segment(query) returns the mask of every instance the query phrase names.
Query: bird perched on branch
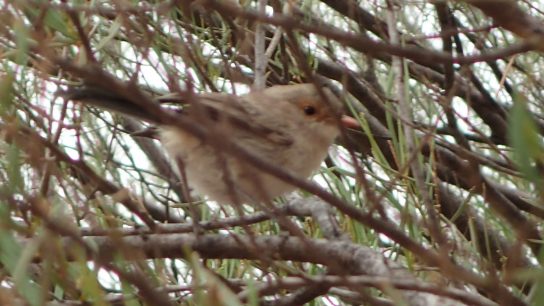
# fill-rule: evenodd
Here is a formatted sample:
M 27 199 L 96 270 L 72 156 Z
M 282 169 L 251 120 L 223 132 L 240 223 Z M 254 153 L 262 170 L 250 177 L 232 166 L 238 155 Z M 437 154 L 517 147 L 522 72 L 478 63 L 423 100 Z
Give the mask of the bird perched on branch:
M 240 147 L 265 161 L 283 169 L 301 178 L 306 178 L 318 168 L 328 153 L 328 149 L 340 133 L 340 125 L 351 126 L 357 125 L 357 121 L 351 117 L 340 116 L 342 104 L 328 87 L 317 88 L 314 84 L 299 84 L 297 85 L 280 85 L 238 96 L 220 93 L 193 94 L 188 97 L 187 106 L 180 114 L 207 128 L 212 136 L 206 142 L 176 126 L 163 125 L 159 127 L 159 137 L 169 155 L 181 163 L 189 184 L 196 192 L 220 203 L 252 203 L 269 200 L 293 190 L 293 186 L 261 170 L 239 158 L 223 152 L 220 145 L 213 145 L 209 142 L 228 138 Z M 102 89 L 90 87 L 69 88 L 61 94 L 66 98 L 92 105 L 160 124 L 160 120 L 143 109 L 139 103 L 129 98 L 108 92 Z

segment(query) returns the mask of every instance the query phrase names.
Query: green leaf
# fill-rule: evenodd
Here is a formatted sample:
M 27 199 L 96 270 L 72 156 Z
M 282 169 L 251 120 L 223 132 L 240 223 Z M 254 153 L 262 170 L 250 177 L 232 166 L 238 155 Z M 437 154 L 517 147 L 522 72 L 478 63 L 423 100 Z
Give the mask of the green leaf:
M 21 169 L 23 164 L 20 150 L 17 146 L 13 145 L 7 146 L 5 154 L 6 172 L 8 179 L 4 186 L 8 189 L 8 192 L 13 193 L 18 193 L 24 190 L 24 184 L 23 175 Z
M 13 100 L 13 85 L 14 79 L 13 75 L 10 70 L 7 74 L 0 78 L 0 116 L 9 115 L 7 114 L 12 114 L 15 110 L 13 106 L 14 105 Z
M 68 16 L 62 10 L 46 9 L 47 11 L 44 13 L 43 11 L 45 8 L 41 6 L 31 6 L 29 5 L 25 7 L 25 13 L 30 21 L 36 22 L 41 19 L 43 22 L 43 26 L 48 32 L 53 33 L 62 33 L 64 36 L 72 38 L 77 38 L 77 33 L 75 32 L 71 22 L 68 22 Z
M 30 43 L 29 31 L 22 21 L 18 20 L 13 24 L 13 29 L 15 36 L 16 52 L 14 55 L 14 60 L 15 62 L 24 66 L 28 60 L 29 56 L 28 55 Z
M 29 254 L 34 252 L 36 245 L 29 245 L 24 253 L 21 244 L 15 239 L 12 231 L 9 230 L 9 225 L 4 222 L 9 219 L 8 203 L 0 203 L 0 261 L 7 271 L 12 275 L 17 291 L 30 305 L 35 306 L 41 305 L 41 289 L 29 276 L 26 268 L 29 263 Z
M 217 306 L 221 305 L 232 306 L 241 306 L 242 304 L 236 295 L 219 279 L 202 266 L 194 252 L 189 259 L 194 272 L 194 276 L 193 283 L 197 305 L 212 305 Z
M 519 94 L 514 94 L 514 103 L 509 118 L 508 138 L 510 143 L 513 148 L 514 159 L 522 173 L 537 186 L 541 186 L 544 181 L 537 168 L 537 163 L 541 163 L 544 161 L 542 141 L 540 140 L 537 126 L 527 107 L 527 103 L 524 97 Z
M 104 306 L 108 305 L 104 297 L 104 293 L 98 281 L 98 271 L 94 271 L 90 270 L 87 266 L 81 265 L 81 268 L 79 277 L 78 282 L 80 286 L 79 287 L 81 290 L 82 298 L 93 303 L 93 305 L 100 306 Z
M 109 44 L 113 41 L 113 40 L 119 33 L 121 29 L 122 25 L 120 18 L 119 17 L 114 20 L 113 21 L 107 32 L 108 32 L 108 35 L 103 38 L 99 41 L 95 47 L 95 50 L 99 51 L 100 50 L 105 46 Z

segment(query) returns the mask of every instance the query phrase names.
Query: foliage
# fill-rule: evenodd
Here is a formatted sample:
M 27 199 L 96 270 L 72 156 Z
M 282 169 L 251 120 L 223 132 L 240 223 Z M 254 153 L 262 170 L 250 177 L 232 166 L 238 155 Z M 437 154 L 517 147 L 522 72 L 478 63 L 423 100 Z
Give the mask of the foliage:
M 44 1 L 16 0 L 0 3 L 0 264 L 0 305 L 304 305 L 543 305 L 542 236 L 543 130 L 542 27 L 542 1 L 291 1 L 269 0 L 264 14 L 258 7 L 267 1 Z M 64 100 L 57 92 L 85 82 L 127 96 L 158 97 L 170 93 L 214 92 L 245 93 L 259 77 L 271 85 L 322 81 L 337 89 L 348 112 L 359 120 L 361 129 L 345 130 L 311 184 L 301 179 L 294 182 L 301 190 L 260 209 L 251 206 L 235 207 L 200 199 L 189 201 L 175 162 L 163 153 L 158 142 L 133 135 L 148 125 L 128 117 Z M 254 42 L 265 37 L 265 53 L 254 52 Z M 253 69 L 257 58 L 267 63 L 265 75 Z

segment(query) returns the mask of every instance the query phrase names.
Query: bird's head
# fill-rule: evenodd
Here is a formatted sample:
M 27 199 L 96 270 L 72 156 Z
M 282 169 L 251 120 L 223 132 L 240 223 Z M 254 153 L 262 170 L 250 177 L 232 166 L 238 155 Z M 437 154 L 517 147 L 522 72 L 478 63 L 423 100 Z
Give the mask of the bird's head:
M 262 92 L 265 103 L 270 110 L 274 109 L 279 111 L 277 116 L 282 116 L 291 122 L 295 122 L 303 130 L 313 131 L 319 135 L 329 139 L 333 139 L 340 133 L 340 125 L 347 127 L 354 127 L 358 126 L 357 121 L 351 117 L 343 115 L 343 105 L 337 96 L 333 93 L 331 89 L 325 86 L 318 88 L 313 84 L 299 84 L 295 85 L 274 86 L 266 89 Z

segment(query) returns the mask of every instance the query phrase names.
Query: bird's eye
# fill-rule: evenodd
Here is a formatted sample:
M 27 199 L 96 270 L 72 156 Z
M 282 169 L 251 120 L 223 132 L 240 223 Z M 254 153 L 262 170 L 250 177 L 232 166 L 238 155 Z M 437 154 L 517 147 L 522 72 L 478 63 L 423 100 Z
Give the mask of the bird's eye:
M 304 109 L 303 108 L 305 114 L 309 116 L 314 115 L 316 112 L 316 110 L 314 106 L 305 106 Z

